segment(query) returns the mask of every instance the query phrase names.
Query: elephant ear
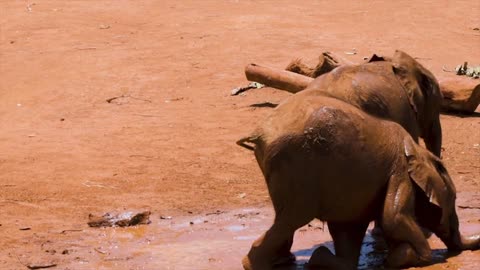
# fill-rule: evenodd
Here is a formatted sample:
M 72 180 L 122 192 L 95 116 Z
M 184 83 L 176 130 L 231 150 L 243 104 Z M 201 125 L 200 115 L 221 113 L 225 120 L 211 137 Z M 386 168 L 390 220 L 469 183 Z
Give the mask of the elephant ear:
M 439 104 L 442 97 L 436 80 L 433 74 L 425 68 L 413 58 L 409 55 L 402 51 L 397 50 L 392 59 L 393 72 L 405 90 L 411 106 L 416 113 L 422 113 L 417 110 L 425 107 L 424 101 L 431 101 Z
M 455 188 L 446 170 L 440 160 L 432 155 L 426 150 L 420 152 L 417 148 L 417 144 L 409 137 L 404 138 L 404 149 L 408 164 L 408 173 L 411 179 L 415 184 L 425 195 L 428 199 L 429 203 L 441 209 L 442 213 L 441 222 L 445 222 L 448 217 L 455 200 Z

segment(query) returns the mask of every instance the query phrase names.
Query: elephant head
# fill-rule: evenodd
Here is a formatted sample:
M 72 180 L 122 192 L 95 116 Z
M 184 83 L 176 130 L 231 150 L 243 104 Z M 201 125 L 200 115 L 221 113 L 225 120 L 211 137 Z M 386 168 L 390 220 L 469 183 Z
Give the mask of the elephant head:
M 421 127 L 420 136 L 424 139 L 427 149 L 440 158 L 442 139 L 441 128 L 439 116 L 442 96 L 438 83 L 433 74 L 425 68 L 413 58 L 409 55 L 401 51 L 397 50 L 391 60 L 393 68 L 393 72 L 405 90 L 409 99 L 410 104 L 416 115 L 418 126 Z
M 415 207 L 415 215 L 419 224 L 435 233 L 445 244 L 449 250 L 453 250 L 480 249 L 480 235 L 465 237 L 460 234 L 458 217 L 455 210 L 456 190 L 454 184 L 441 160 L 426 150 L 417 146 L 412 140 L 406 139 L 404 142 L 405 150 L 405 154 L 408 161 L 408 174 L 416 186 Z

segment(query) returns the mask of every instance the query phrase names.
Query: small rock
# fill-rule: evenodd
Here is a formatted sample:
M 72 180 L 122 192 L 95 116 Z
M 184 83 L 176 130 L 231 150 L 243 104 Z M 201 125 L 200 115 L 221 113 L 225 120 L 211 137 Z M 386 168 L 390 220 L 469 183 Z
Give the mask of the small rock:
M 135 214 L 133 217 L 131 212 L 113 215 L 114 214 L 107 213 L 101 217 L 90 214 L 89 219 L 88 225 L 91 227 L 110 227 L 117 226 L 122 227 L 133 226 L 141 224 L 151 224 L 149 219 L 151 212 L 149 211 L 146 211 Z
M 242 199 L 246 197 L 246 193 L 242 193 L 238 195 L 238 198 Z
M 172 216 L 160 216 L 160 219 L 167 220 L 171 220 L 172 218 Z

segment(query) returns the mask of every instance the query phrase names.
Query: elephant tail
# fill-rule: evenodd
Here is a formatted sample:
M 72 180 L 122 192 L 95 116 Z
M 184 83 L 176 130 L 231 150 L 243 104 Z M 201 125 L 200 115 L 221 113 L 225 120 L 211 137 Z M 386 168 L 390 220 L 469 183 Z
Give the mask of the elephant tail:
M 258 145 L 260 138 L 260 136 L 254 134 L 246 137 L 244 137 L 237 141 L 236 144 L 250 150 L 254 151 L 255 150 L 255 146 Z

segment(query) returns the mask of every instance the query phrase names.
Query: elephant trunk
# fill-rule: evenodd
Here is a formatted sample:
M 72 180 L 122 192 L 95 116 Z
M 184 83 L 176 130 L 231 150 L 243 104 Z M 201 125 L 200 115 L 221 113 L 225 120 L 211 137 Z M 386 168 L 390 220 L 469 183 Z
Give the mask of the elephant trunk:
M 455 210 L 450 217 L 449 228 L 445 230 L 443 230 L 437 234 L 440 238 L 445 244 L 449 250 L 453 251 L 470 250 L 475 250 L 480 248 L 480 234 L 469 236 L 462 236 L 459 230 L 459 223 L 457 215 Z

